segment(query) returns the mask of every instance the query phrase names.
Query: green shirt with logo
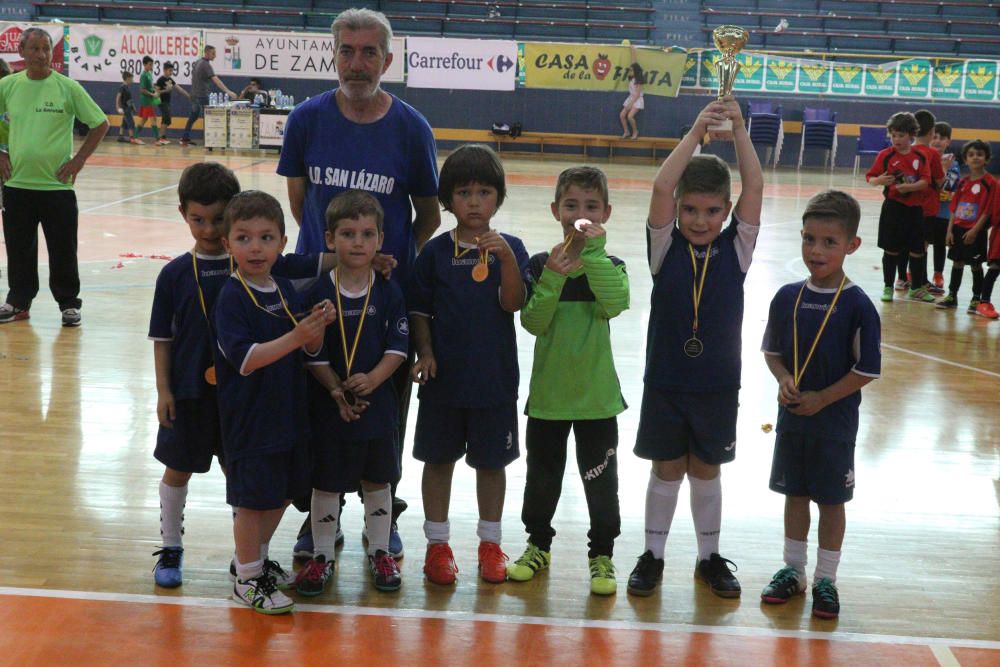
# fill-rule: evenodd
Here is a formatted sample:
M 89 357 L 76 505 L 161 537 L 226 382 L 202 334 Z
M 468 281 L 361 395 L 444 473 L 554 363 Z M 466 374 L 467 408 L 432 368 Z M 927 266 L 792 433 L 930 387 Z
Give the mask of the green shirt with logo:
M 80 84 L 54 71 L 45 79 L 37 80 L 28 79 L 25 70 L 0 79 L 0 115 L 6 112 L 9 117 L 9 152 L 12 174 L 7 186 L 35 190 L 71 190 L 74 184 L 61 182 L 56 176 L 58 169 L 73 157 L 73 137 L 74 117 L 93 129 L 107 120 L 105 114 Z
M 140 83 L 140 106 L 154 106 L 159 104 L 159 100 L 153 96 L 145 93 L 145 91 L 154 91 L 154 81 L 152 72 L 144 70 L 140 76 L 139 85 Z

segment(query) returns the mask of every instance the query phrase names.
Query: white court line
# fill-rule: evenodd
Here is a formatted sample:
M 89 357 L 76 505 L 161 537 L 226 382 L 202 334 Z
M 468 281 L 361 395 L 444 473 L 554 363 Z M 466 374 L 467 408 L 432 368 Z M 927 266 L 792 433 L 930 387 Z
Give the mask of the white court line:
M 88 213 L 113 206 L 122 203 L 143 198 L 147 196 L 170 190 L 176 189 L 177 185 L 173 183 L 172 185 L 124 198 L 114 201 L 89 208 L 80 211 L 80 213 Z
M 918 352 L 883 342 L 880 347 L 890 349 L 899 352 L 912 355 L 917 357 L 947 365 L 982 374 L 992 377 L 1000 378 L 1000 373 L 995 372 L 963 364 L 938 357 Z
M 725 636 L 804 639 L 876 644 L 957 647 L 993 650 L 1000 650 L 1000 641 L 931 637 L 921 637 L 857 633 L 780 630 L 763 628 L 691 625 L 686 624 L 558 618 L 476 613 L 460 611 L 440 611 L 417 609 L 379 608 L 304 604 L 296 603 L 296 609 L 300 612 L 335 614 L 346 616 L 366 616 L 475 622 L 522 625 L 535 625 L 565 628 L 621 630 L 641 630 L 687 634 L 696 633 Z M 162 604 L 201 608 L 235 609 L 239 605 L 227 599 L 159 596 L 153 595 L 0 587 L 0 595 L 146 604 Z
M 960 663 L 951 651 L 947 646 L 931 646 L 930 648 L 935 658 L 942 667 L 961 667 Z

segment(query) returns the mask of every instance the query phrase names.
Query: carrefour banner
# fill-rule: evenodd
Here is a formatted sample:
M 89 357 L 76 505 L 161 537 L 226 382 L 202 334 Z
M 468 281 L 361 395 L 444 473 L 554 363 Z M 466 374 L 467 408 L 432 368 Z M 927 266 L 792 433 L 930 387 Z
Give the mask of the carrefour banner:
M 24 69 L 23 60 L 19 54 L 19 45 L 22 33 L 30 27 L 40 28 L 46 31 L 51 37 L 53 46 L 51 65 L 52 69 L 60 73 L 66 74 L 64 26 L 59 24 L 41 24 L 0 22 L 0 58 L 4 59 L 15 72 Z
M 526 87 L 533 88 L 566 89 L 604 91 L 627 91 L 627 69 L 632 61 L 629 47 L 619 46 L 573 44 L 525 43 Z M 685 68 L 686 54 L 681 52 L 667 53 L 658 49 L 638 48 L 637 53 L 638 61 L 645 75 L 643 90 L 644 94 L 672 97 L 677 96 Z
M 199 58 L 200 31 L 191 29 L 170 29 L 155 27 L 91 25 L 71 25 L 69 32 L 70 76 L 79 81 L 121 82 L 121 72 L 128 71 L 138 76 L 143 71 L 142 60 L 145 55 L 154 59 L 153 74 L 159 77 L 164 61 L 176 64 L 174 79 L 181 84 L 190 83 L 193 65 Z
M 423 88 L 513 91 L 516 83 L 518 47 L 516 41 L 407 37 L 406 45 L 407 87 Z
M 270 87 L 276 81 L 284 78 L 337 80 L 333 35 L 310 33 L 205 30 L 204 35 L 204 44 L 214 46 L 218 55 L 212 65 L 215 73 L 221 76 L 258 77 L 267 79 L 264 84 Z M 394 59 L 381 79 L 386 82 L 402 82 L 404 78 L 405 37 L 393 37 L 390 48 Z

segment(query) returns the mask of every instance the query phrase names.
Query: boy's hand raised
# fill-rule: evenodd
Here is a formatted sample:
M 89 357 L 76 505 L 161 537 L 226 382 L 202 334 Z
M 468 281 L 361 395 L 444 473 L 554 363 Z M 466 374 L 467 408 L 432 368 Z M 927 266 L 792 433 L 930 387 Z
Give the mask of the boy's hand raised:
M 705 134 L 709 126 L 717 125 L 725 121 L 728 117 L 728 109 L 725 103 L 719 100 L 713 100 L 700 112 L 693 125 L 691 131 L 700 136 Z
M 560 242 L 553 248 L 545 265 L 545 267 L 553 271 L 562 275 L 566 275 L 570 270 L 576 260 L 570 258 L 564 247 L 564 243 Z

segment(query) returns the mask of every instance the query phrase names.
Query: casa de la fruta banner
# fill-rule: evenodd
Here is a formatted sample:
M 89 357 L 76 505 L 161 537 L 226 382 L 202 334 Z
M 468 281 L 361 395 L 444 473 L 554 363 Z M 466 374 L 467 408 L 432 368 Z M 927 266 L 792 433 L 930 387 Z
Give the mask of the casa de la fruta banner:
M 70 76 L 79 81 L 121 82 L 121 73 L 125 71 L 133 73 L 137 78 L 143 69 L 142 61 L 145 56 L 153 57 L 153 74 L 158 77 L 162 72 L 163 63 L 170 62 L 175 65 L 174 79 L 181 84 L 190 84 L 193 67 L 200 56 L 201 31 L 194 29 L 173 29 L 145 26 L 98 25 L 75 24 L 69 28 L 69 54 Z
M 24 69 L 23 60 L 19 54 L 19 45 L 22 33 L 30 27 L 40 28 L 46 31 L 51 37 L 53 46 L 51 65 L 52 69 L 63 74 L 67 73 L 65 54 L 65 30 L 63 24 L 40 24 L 5 22 L 0 22 L 0 58 L 6 61 L 14 72 Z
M 632 63 L 629 47 L 585 44 L 539 43 L 524 43 L 525 87 L 536 88 L 626 92 L 628 87 L 627 70 Z M 685 53 L 669 52 L 658 49 L 638 48 L 637 53 L 638 62 L 644 73 L 643 94 L 676 98 L 680 87 L 686 57 Z

